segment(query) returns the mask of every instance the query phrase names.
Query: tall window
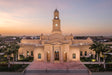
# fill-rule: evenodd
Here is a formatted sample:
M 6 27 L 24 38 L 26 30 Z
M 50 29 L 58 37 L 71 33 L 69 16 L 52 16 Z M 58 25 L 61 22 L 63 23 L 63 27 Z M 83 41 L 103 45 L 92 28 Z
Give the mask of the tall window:
M 85 51 L 85 56 L 87 56 L 87 51 Z
M 33 56 L 33 51 L 31 51 L 31 56 Z
M 80 50 L 80 56 L 84 55 L 83 54 L 82 50 L 81 52 Z
M 41 54 L 39 52 L 38 57 L 38 59 L 41 59 Z
M 74 52 L 73 54 L 73 59 L 77 58 L 76 57 L 76 54 Z
M 27 56 L 29 56 L 29 51 L 27 51 Z

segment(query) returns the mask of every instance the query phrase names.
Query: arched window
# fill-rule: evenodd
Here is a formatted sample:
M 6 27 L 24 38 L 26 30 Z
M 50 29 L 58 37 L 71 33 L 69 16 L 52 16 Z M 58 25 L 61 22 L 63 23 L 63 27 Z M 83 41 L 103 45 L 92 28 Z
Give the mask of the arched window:
M 29 56 L 29 51 L 27 51 L 27 56 Z
M 41 59 L 41 54 L 39 52 L 38 57 L 38 59 Z
M 84 52 L 80 51 L 80 56 L 84 55 L 82 53 Z
M 33 56 L 33 51 L 31 51 L 31 56 Z
M 85 51 L 85 56 L 87 56 L 87 51 Z
M 76 57 L 76 54 L 74 52 L 73 54 L 73 59 L 77 58 Z

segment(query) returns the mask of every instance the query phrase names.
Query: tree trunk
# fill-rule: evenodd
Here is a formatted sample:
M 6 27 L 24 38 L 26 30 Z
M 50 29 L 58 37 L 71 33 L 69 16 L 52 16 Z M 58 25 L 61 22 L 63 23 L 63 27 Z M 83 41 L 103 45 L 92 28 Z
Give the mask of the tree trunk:
M 99 63 L 100 61 L 100 52 L 99 54 Z
M 8 59 L 8 68 L 10 68 L 10 56 Z
M 17 51 L 16 53 L 15 59 L 17 62 L 18 56 Z
M 97 62 L 98 60 L 98 52 L 97 54 Z
M 16 55 L 16 62 L 17 60 L 17 53 Z
M 104 56 L 104 61 L 103 59 L 104 65 L 104 70 L 106 68 L 105 59 L 105 54 Z
M 13 66 L 14 64 L 14 56 L 13 58 Z

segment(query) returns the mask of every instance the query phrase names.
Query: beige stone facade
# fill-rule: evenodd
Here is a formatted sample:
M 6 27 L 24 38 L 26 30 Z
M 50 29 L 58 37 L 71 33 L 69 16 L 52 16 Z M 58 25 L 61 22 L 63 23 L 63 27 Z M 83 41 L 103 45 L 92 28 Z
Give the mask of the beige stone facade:
M 64 35 L 62 34 L 60 20 L 59 15 L 59 11 L 56 9 L 54 12 L 53 24 L 52 33 L 49 35 L 45 35 L 41 34 L 40 37 L 40 39 L 22 39 L 20 45 L 20 47 L 18 51 L 18 59 L 20 59 L 20 55 L 23 55 L 25 57 L 31 56 L 35 58 L 33 59 L 38 61 L 53 62 L 63 62 L 76 61 L 80 61 L 80 57 L 88 57 L 92 55 L 95 57 L 95 52 L 89 49 L 90 45 L 93 43 L 92 39 L 88 37 L 88 38 L 84 40 L 74 39 L 72 34 L 68 35 Z

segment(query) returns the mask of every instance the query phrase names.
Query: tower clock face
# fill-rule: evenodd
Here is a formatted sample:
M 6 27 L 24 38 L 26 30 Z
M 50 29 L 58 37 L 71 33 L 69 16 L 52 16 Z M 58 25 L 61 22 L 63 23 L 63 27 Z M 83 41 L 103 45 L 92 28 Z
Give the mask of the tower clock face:
M 59 24 L 55 24 L 56 28 L 58 25 Z
M 56 16 L 55 18 L 57 19 L 59 17 Z

